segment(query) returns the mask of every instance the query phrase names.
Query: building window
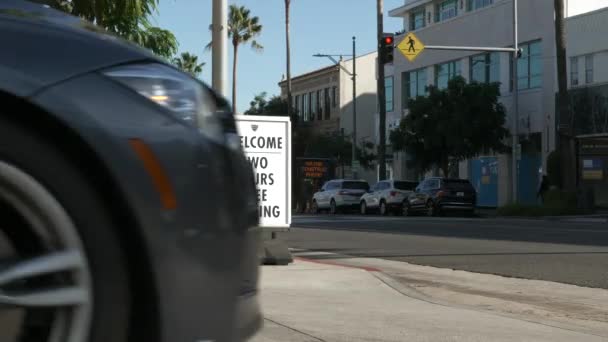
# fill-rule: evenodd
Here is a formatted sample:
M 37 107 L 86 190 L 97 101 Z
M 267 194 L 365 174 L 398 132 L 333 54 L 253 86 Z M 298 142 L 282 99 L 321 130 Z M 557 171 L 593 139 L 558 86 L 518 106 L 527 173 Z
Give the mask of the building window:
M 410 29 L 411 31 L 420 29 L 424 27 L 425 27 L 425 9 L 423 8 L 418 10 L 413 11 L 410 15 Z
M 317 111 L 317 106 L 316 92 L 311 92 L 310 95 L 310 108 L 311 106 L 310 115 L 310 120 L 314 122 L 315 118 Z
M 447 88 L 449 80 L 457 76 L 461 75 L 461 63 L 458 59 L 458 61 L 453 61 L 441 64 L 435 66 L 435 86 L 440 89 L 444 89 Z
M 404 72 L 401 74 L 402 84 L 402 108 L 408 108 L 408 101 L 417 97 L 426 95 L 427 77 L 427 72 L 426 68 L 420 69 L 408 72 Z
M 389 76 L 391 77 L 385 77 L 385 84 L 386 112 L 393 112 L 394 110 L 394 85 L 393 87 L 394 80 L 393 76 Z
M 571 86 L 576 86 L 579 84 L 578 63 L 578 57 L 571 57 L 570 60 L 570 74 Z
M 300 96 L 296 94 L 293 105 L 296 112 L 298 116 L 301 116 L 301 112 L 299 112 L 300 107 L 299 106 L 300 100 Z
M 332 87 L 332 106 L 334 109 L 337 105 L 337 87 L 333 86 L 335 87 Z
M 518 89 L 523 90 L 528 89 L 539 88 L 542 83 L 542 57 L 541 44 L 540 40 L 535 42 L 527 43 L 520 46 L 522 53 L 521 58 L 518 59 L 518 71 L 517 75 Z
M 317 114 L 317 118 L 318 120 L 322 120 L 323 118 L 323 109 L 324 109 L 322 105 L 322 90 L 318 90 L 316 94 L 316 100 Z
M 331 110 L 330 105 L 330 90 L 329 88 L 325 88 L 324 91 L 324 98 L 325 116 L 325 120 L 330 119 L 330 114 Z
M 495 1 L 491 0 L 467 0 L 467 9 L 470 11 L 479 9 L 490 5 Z
M 436 22 L 443 21 L 457 16 L 457 10 L 458 4 L 457 6 L 458 0 L 446 0 L 437 4 L 436 11 Z
M 494 52 L 490 53 L 487 53 L 471 57 L 470 60 L 470 80 L 481 83 L 491 83 L 500 81 L 500 56 L 498 52 Z
M 593 75 L 594 67 L 594 60 L 593 55 L 589 55 L 585 56 L 585 80 L 586 84 L 593 83 L 594 81 Z

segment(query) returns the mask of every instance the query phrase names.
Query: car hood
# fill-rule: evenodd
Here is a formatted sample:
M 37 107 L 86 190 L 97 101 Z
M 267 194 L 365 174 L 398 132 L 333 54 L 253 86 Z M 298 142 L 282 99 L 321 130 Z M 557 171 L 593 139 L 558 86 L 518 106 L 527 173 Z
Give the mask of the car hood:
M 19 0 L 1 0 L 0 5 L 0 45 L 8 48 L 0 49 L 0 71 L 11 76 L 13 80 L 31 88 L 43 87 L 86 72 L 118 64 L 147 59 L 159 61 L 152 53 L 133 44 L 125 41 L 86 21 L 53 9 L 46 5 Z

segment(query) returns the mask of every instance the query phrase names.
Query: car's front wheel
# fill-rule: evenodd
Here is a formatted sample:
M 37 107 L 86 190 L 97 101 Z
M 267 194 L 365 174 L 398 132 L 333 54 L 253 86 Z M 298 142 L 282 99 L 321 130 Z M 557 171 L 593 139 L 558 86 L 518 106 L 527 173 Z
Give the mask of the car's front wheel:
M 45 140 L 16 124 L 0 119 L 0 307 L 3 313 L 0 317 L 0 340 L 10 342 L 56 341 L 67 342 L 100 342 L 111 341 L 124 342 L 128 340 L 130 309 L 130 296 L 126 259 L 114 229 L 115 224 L 96 192 L 73 164 Z
M 381 216 L 384 216 L 388 214 L 388 208 L 386 203 L 383 199 L 380 203 L 379 208 L 379 212 Z
M 367 215 L 368 211 L 367 210 L 367 206 L 365 201 L 361 201 L 360 206 L 360 214 L 363 215 Z
M 334 215 L 337 214 L 338 210 L 337 205 L 334 199 L 333 198 L 330 202 L 330 214 Z

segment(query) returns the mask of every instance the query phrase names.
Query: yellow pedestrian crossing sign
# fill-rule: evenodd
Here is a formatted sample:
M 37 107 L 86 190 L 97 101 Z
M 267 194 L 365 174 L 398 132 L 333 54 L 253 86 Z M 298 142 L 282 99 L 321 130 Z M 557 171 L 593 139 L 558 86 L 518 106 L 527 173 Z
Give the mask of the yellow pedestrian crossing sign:
M 412 63 L 416 58 L 425 48 L 424 44 L 418 38 L 415 34 L 410 32 L 405 37 L 401 43 L 399 43 L 397 47 L 402 54 Z

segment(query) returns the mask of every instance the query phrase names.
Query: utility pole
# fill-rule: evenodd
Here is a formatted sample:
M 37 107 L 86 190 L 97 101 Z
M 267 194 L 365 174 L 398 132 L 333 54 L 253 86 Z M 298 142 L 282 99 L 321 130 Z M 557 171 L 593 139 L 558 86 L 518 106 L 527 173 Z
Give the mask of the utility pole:
M 557 109 L 559 124 L 558 132 L 559 136 L 558 143 L 558 147 L 561 158 L 562 180 L 562 187 L 567 190 L 574 191 L 576 186 L 576 164 L 574 158 L 575 153 L 573 137 L 573 118 L 570 116 L 575 114 L 569 112 L 569 100 L 567 86 L 567 66 L 564 21 L 564 0 L 554 0 L 555 22 L 555 34 L 558 86 L 558 92 Z
M 518 37 L 518 0 L 513 0 L 513 37 L 514 41 L 513 62 L 512 74 L 513 84 L 513 113 L 512 154 L 512 202 L 514 203 L 518 202 L 518 173 L 519 169 L 518 165 L 521 154 L 521 148 L 519 144 L 519 103 L 518 88 L 518 60 L 519 56 Z
M 378 73 L 377 84 L 377 94 L 379 114 L 379 138 L 378 155 L 379 171 L 378 180 L 386 180 L 386 163 L 385 159 L 386 155 L 386 109 L 385 86 L 385 74 L 384 69 L 383 58 L 382 54 L 385 52 L 381 48 L 380 42 L 382 41 L 384 32 L 383 25 L 383 0 L 377 0 L 377 32 L 378 52 L 377 75 Z
M 353 87 L 353 119 L 352 150 L 352 160 L 351 165 L 353 172 L 353 178 L 356 179 L 358 178 L 358 171 L 355 166 L 357 165 L 356 161 L 357 137 L 357 103 L 356 98 L 357 94 L 356 89 L 356 79 L 357 75 L 356 70 L 356 37 L 352 36 L 352 40 L 353 53 L 352 51 L 353 59 L 353 73 L 352 77 Z
M 285 0 L 285 21 L 286 43 L 286 74 L 287 78 L 286 82 L 287 90 L 288 116 L 293 120 L 293 106 L 291 76 L 291 65 L 290 42 L 290 6 L 291 0 Z
M 215 91 L 225 97 L 227 96 L 227 43 L 228 45 L 227 38 L 227 0 L 213 0 L 213 7 L 212 11 L 213 15 L 212 22 L 212 86 Z

